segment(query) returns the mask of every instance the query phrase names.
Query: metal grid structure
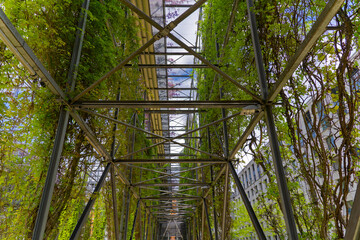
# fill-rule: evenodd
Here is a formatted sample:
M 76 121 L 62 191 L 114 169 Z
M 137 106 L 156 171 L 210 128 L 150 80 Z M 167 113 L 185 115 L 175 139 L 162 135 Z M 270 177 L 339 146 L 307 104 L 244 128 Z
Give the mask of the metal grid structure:
M 207 0 L 199 0 L 191 4 L 170 4 L 163 0 L 146 1 L 138 0 L 120 0 L 138 16 L 142 31 L 138 33 L 142 46 L 126 58 L 113 69 L 73 98 L 69 99 L 66 93 L 57 84 L 1 10 L 0 37 L 32 75 L 36 75 L 42 79 L 50 90 L 62 103 L 54 147 L 32 239 L 43 239 L 48 214 L 66 131 L 70 115 L 86 134 L 87 139 L 106 163 L 104 170 L 93 192 L 93 196 L 100 190 L 109 174 L 114 196 L 116 191 L 115 174 L 127 186 L 129 191 L 137 200 L 134 224 L 136 219 L 139 208 L 143 206 L 146 210 L 147 228 L 146 239 L 166 239 L 169 235 L 184 239 L 203 239 L 203 233 L 207 226 L 211 239 L 225 239 L 225 232 L 218 229 L 217 224 L 211 230 L 210 223 L 211 214 L 205 200 L 214 196 L 213 187 L 221 177 L 225 177 L 225 200 L 228 196 L 229 175 L 232 175 L 255 229 L 259 239 L 266 239 L 261 226 L 240 182 L 233 164 L 236 155 L 259 121 L 265 117 L 268 131 L 281 203 L 289 239 L 298 239 L 297 232 L 284 172 L 272 111 L 273 104 L 276 97 L 342 5 L 343 0 L 330 0 L 312 27 L 272 89 L 267 86 L 257 30 L 255 15 L 251 10 L 253 0 L 247 0 L 249 19 L 257 69 L 261 88 L 261 97 L 227 74 L 216 64 L 210 62 L 199 53 L 199 41 L 190 47 L 174 29 L 191 14 L 200 9 Z M 82 111 L 106 119 L 112 122 L 145 133 L 153 142 L 152 147 L 158 147 L 158 155 L 150 159 L 133 159 L 134 151 L 120 159 L 114 159 L 114 151 L 108 152 L 78 112 Z M 99 100 L 83 101 L 82 97 L 115 72 L 125 68 L 138 67 L 141 71 L 149 93 L 145 101 L 131 101 L 115 99 L 110 101 Z M 219 75 L 253 98 L 249 101 L 197 101 L 196 85 L 188 69 L 211 68 Z M 225 145 L 224 155 L 220 156 L 199 149 L 198 145 L 190 146 L 189 141 L 199 142 L 200 130 L 208 130 L 213 124 L 223 124 Z M 150 119 L 151 125 L 148 130 L 136 126 L 136 120 L 133 125 L 117 120 L 116 115 L 112 118 L 96 112 L 96 108 L 108 108 L 121 109 L 126 108 L 143 109 Z M 234 149 L 228 149 L 226 121 L 243 114 L 251 114 L 252 118 L 248 126 L 239 138 Z M 69 92 L 74 90 L 76 74 L 75 70 L 80 60 L 83 35 L 86 28 L 86 11 L 83 11 L 80 22 L 73 53 L 68 79 L 72 86 Z M 194 123 L 198 117 L 198 112 L 207 108 L 228 108 L 239 109 L 238 113 L 228 116 L 224 114 L 222 119 L 196 127 Z M 160 178 L 165 179 L 164 183 L 154 183 L 152 179 L 145 179 L 140 182 L 133 182 L 116 167 L 120 164 L 161 174 Z M 346 239 L 355 239 L 359 234 L 359 190 L 357 193 Z M 91 196 L 73 232 L 71 239 L 78 239 L 96 198 Z M 205 182 L 179 176 L 183 173 L 206 168 L 211 169 L 211 182 Z M 115 196 L 113 199 L 115 238 L 128 239 L 120 227 Z M 193 56 L 193 64 L 169 63 L 169 56 Z M 181 14 L 173 21 L 167 24 L 165 16 L 169 9 L 175 7 L 182 8 Z M 170 77 L 182 77 L 189 78 L 190 84 L 186 86 L 169 86 Z M 202 208 L 202 226 L 197 226 L 191 213 L 197 208 Z M 159 192 L 156 196 L 146 196 L 139 194 L 141 188 L 150 188 Z M 208 158 L 198 158 L 194 155 L 186 155 L 181 152 L 185 148 L 194 153 L 199 152 Z M 148 163 L 158 164 L 169 163 L 169 167 L 156 169 L 146 167 Z M 167 69 L 181 69 L 181 74 L 171 75 Z M 180 163 L 193 163 L 195 167 L 181 168 Z M 136 67 L 129 62 L 138 56 L 140 61 Z M 186 193 L 190 189 L 197 189 L 197 195 L 190 195 Z M 183 92 L 174 97 L 169 95 L 170 91 Z M 88 10 L 89 0 L 85 0 L 82 8 Z M 213 172 L 213 165 L 221 166 L 220 171 Z M 224 201 L 223 209 L 217 211 L 226 211 L 228 201 Z M 226 219 L 222 219 L 222 229 L 225 229 Z M 234 24 L 233 12 L 229 25 Z M 169 41 L 174 42 L 173 46 L 167 45 Z M 234 0 L 234 9 L 239 1 Z M 127 211 L 125 222 L 130 217 Z M 154 205 L 148 204 L 155 201 L 159 204 Z M 134 225 L 130 239 L 133 239 Z M 169 133 L 179 133 L 174 137 Z M 213 221 L 217 222 L 215 213 Z

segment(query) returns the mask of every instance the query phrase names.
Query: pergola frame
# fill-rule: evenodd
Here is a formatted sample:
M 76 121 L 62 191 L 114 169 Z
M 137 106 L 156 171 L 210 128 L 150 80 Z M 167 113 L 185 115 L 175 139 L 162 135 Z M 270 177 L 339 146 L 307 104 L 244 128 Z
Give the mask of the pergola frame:
M 316 41 L 327 28 L 328 24 L 341 7 L 343 0 L 330 0 L 295 53 L 272 89 L 267 86 L 254 13 L 251 10 L 253 4 L 251 0 L 247 0 L 248 10 L 256 63 L 261 89 L 260 97 L 221 70 L 221 65 L 211 63 L 195 50 L 199 47 L 189 47 L 183 41 L 171 34 L 172 30 L 187 17 L 202 6 L 207 0 L 199 0 L 193 5 L 175 5 L 187 9 L 182 15 L 166 26 L 161 26 L 139 8 L 127 0 L 120 0 L 143 20 L 160 31 L 142 46 L 127 57 L 113 69 L 72 99 L 67 98 L 67 93 L 72 92 L 75 86 L 76 70 L 80 60 L 82 42 L 86 28 L 86 14 L 90 0 L 85 0 L 79 22 L 77 34 L 68 75 L 68 80 L 71 87 L 65 91 L 60 88 L 8 19 L 0 9 L 0 37 L 31 74 L 40 77 L 46 84 L 49 89 L 62 103 L 52 155 L 33 234 L 33 239 L 43 239 L 48 214 L 66 131 L 70 115 L 85 133 L 88 140 L 106 164 L 102 175 L 73 232 L 71 239 L 77 239 L 96 199 L 96 195 L 104 184 L 106 177 L 110 171 L 114 213 L 115 235 L 118 240 L 123 230 L 119 224 L 115 194 L 116 188 L 115 174 L 127 186 L 129 191 L 138 201 L 130 239 L 132 240 L 136 218 L 140 207 L 145 207 L 147 221 L 146 240 L 160 235 L 159 223 L 167 218 L 167 223 L 174 222 L 182 239 L 183 237 L 175 218 L 188 223 L 188 235 L 197 236 L 195 215 L 189 218 L 187 214 L 189 210 L 202 207 L 202 227 L 197 226 L 202 237 L 204 233 L 205 219 L 211 239 L 219 239 L 219 232 L 221 232 L 221 239 L 225 239 L 226 218 L 222 218 L 222 231 L 218 231 L 218 226 L 214 209 L 215 231 L 211 230 L 209 206 L 205 203 L 211 192 L 214 200 L 214 187 L 219 179 L 225 174 L 225 194 L 227 194 L 228 181 L 231 174 L 243 200 L 259 239 L 265 239 L 265 235 L 234 168 L 233 162 L 238 152 L 259 121 L 265 117 L 268 131 L 281 203 L 289 239 L 298 239 L 291 203 L 284 172 L 272 111 L 272 107 L 277 96 Z M 136 66 L 140 68 L 211 68 L 220 76 L 230 82 L 254 99 L 250 101 L 122 101 L 118 99 L 112 101 L 80 101 L 83 96 L 120 69 L 134 67 L 130 61 L 139 55 L 192 55 L 204 64 L 152 64 L 142 63 Z M 227 117 L 224 113 L 222 119 L 204 125 L 173 137 L 165 137 L 136 126 L 136 120 L 133 125 L 117 120 L 118 109 L 129 108 L 143 109 L 147 111 L 164 111 L 160 114 L 173 114 L 177 111 L 181 114 L 194 114 L 203 108 L 234 108 L 245 109 L 250 107 L 253 111 L 252 119 L 232 150 L 228 149 L 226 120 L 246 113 L 242 111 Z M 175 192 L 159 189 L 159 195 L 142 197 L 139 188 L 151 188 L 164 187 L 163 183 L 146 183 L 154 179 L 133 183 L 117 166 L 121 164 L 162 174 L 162 178 L 175 177 L 180 178 L 180 172 L 170 173 L 146 168 L 138 165 L 150 163 L 198 163 L 199 167 L 190 168 L 183 171 L 196 171 L 202 168 L 211 168 L 211 182 L 200 182 L 195 179 L 184 178 L 188 183 L 173 183 L 169 186 L 186 187 L 198 189 L 206 187 L 200 191 L 198 196 L 189 195 L 181 191 Z M 81 110 L 114 122 L 114 135 L 118 123 L 134 130 L 143 132 L 161 141 L 140 150 L 131 152 L 120 159 L 115 159 L 115 136 L 110 154 L 97 138 L 90 126 L 78 115 Z M 223 123 L 225 144 L 224 156 L 218 156 L 175 140 L 205 129 L 217 123 Z M 133 154 L 171 142 L 208 156 L 208 160 L 204 158 L 173 159 L 169 153 L 166 158 L 140 159 L 133 159 Z M 356 206 L 360 206 L 359 190 L 358 189 L 350 219 L 346 239 L 355 239 L 360 231 L 360 215 Z M 165 37 L 169 38 L 188 52 L 152 52 L 147 49 L 158 40 Z M 115 108 L 116 112 L 113 117 L 104 116 L 87 108 Z M 168 215 L 174 199 L 178 202 L 178 210 L 176 216 Z M 156 87 L 152 90 L 196 90 L 196 88 L 164 88 Z M 235 0 L 228 30 L 233 23 L 233 14 L 239 1 Z M 221 170 L 214 174 L 213 169 L 214 164 L 222 165 Z M 148 200 L 158 200 L 161 205 L 147 205 Z M 197 205 L 185 204 L 190 200 L 200 200 Z M 182 110 L 162 110 L 163 108 L 179 108 Z M 225 214 L 227 201 L 224 200 L 223 210 Z M 129 214 L 127 211 L 125 222 L 126 228 Z M 185 110 L 180 108 L 193 108 L 195 110 Z M 227 44 L 228 31 L 224 43 Z M 176 6 L 167 4 L 163 7 Z M 208 143 L 211 149 L 211 138 Z M 156 208 L 156 212 L 150 210 Z

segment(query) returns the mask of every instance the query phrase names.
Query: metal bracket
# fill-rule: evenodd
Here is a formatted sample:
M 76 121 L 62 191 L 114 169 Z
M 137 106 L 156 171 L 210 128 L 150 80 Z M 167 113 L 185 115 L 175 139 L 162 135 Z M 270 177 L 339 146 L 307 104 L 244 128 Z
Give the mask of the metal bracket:
M 162 38 L 167 36 L 176 26 L 176 22 L 175 24 L 173 20 L 172 22 L 171 22 L 164 28 L 153 37 L 157 40 L 158 40 Z

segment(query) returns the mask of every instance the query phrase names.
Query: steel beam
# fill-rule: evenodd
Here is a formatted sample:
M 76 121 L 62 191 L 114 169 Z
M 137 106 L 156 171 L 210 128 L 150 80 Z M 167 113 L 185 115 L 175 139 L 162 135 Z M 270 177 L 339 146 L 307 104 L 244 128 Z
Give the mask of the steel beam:
M 224 198 L 223 209 L 222 220 L 222 224 L 221 239 L 225 239 L 226 235 L 225 234 L 225 229 L 227 225 L 226 217 L 227 205 L 228 192 L 229 182 L 229 167 L 230 166 L 226 165 L 225 176 L 225 181 Z
M 211 185 L 208 183 L 152 183 L 146 184 L 142 183 L 144 184 L 133 184 L 134 187 L 150 186 L 155 187 L 175 186 L 183 187 L 186 186 L 195 186 L 204 187 L 208 187 Z
M 69 112 L 64 110 L 64 106 L 62 106 L 60 110 L 60 114 L 52 153 L 45 182 L 44 190 L 43 190 L 37 215 L 34 229 L 32 239 L 36 240 L 44 238 L 44 234 L 47 220 L 54 188 L 57 175 L 58 168 L 62 151 L 69 119 Z
M 310 50 L 315 44 L 317 40 L 322 34 L 326 29 L 329 23 L 339 10 L 343 4 L 344 0 L 330 0 L 327 4 L 324 9 L 315 22 L 302 43 L 298 48 L 295 53 L 290 59 L 282 74 L 280 76 L 278 80 L 270 93 L 268 98 L 268 102 L 273 102 L 294 72 L 306 56 Z
M 278 187 L 280 195 L 280 199 L 281 209 L 283 211 L 287 232 L 289 239 L 293 240 L 297 240 L 298 237 L 295 220 L 291 203 L 290 195 L 287 184 L 279 144 L 275 127 L 275 123 L 273 118 L 272 105 L 265 105 L 265 111 L 267 127 L 272 154 L 273 158 L 273 162 L 275 169 L 275 173 Z M 262 56 L 261 49 L 256 23 L 255 14 L 252 10 L 253 6 L 253 0 L 247 0 L 247 7 L 250 24 L 253 45 L 255 56 L 256 67 L 257 69 L 259 81 L 262 97 L 265 101 L 268 97 L 268 88 L 264 66 Z M 256 220 L 252 222 L 256 225 Z M 251 214 L 251 211 L 248 213 Z
M 137 202 L 137 204 L 135 214 L 133 221 L 133 224 L 131 232 L 130 239 L 131 240 L 133 239 L 133 235 L 135 230 L 135 226 L 138 213 L 140 202 L 140 198 Z
M 233 177 L 235 183 L 239 191 L 239 192 L 244 204 L 247 211 L 254 227 L 259 239 L 264 240 L 266 240 L 266 238 L 262 228 L 252 207 L 250 202 L 242 185 L 238 176 L 232 163 L 228 161 L 228 165 Z
M 105 182 L 106 177 L 110 169 L 111 165 L 111 163 L 108 163 L 105 168 L 104 171 L 101 176 L 99 181 L 96 186 L 93 192 L 91 197 L 88 202 L 84 210 L 83 211 L 81 216 L 77 223 L 77 224 L 71 235 L 70 240 L 74 240 L 78 239 L 80 235 L 81 229 L 84 225 L 92 208 L 101 189 Z
M 116 166 L 112 165 L 110 170 L 111 186 L 112 195 L 113 211 L 114 224 L 115 234 L 115 240 L 120 240 L 120 236 L 119 221 L 117 203 L 117 199 L 116 182 L 114 169 L 115 167 Z M 116 140 L 116 136 L 117 124 L 115 123 L 113 127 L 113 132 L 111 150 L 111 158 L 114 159 L 116 150 L 115 148 Z M 114 114 L 114 118 L 117 119 L 118 115 L 118 109 L 116 109 Z M 120 91 L 117 95 L 117 100 L 120 100 Z
M 212 191 L 212 196 L 213 212 L 214 220 L 215 236 L 215 240 L 218 240 L 218 226 L 216 213 L 215 196 L 215 187 L 213 184 L 211 189 Z M 208 146 L 210 152 L 212 152 L 211 138 L 210 135 L 210 129 L 208 126 L 207 130 L 207 134 Z M 213 166 L 210 166 L 210 179 L 212 183 L 214 180 L 214 175 L 213 177 L 214 172 L 213 170 Z
M 37 76 L 41 78 L 45 82 L 47 86 L 54 95 L 60 96 L 61 100 L 66 104 L 67 97 L 63 91 L 45 68 L 39 59 L 35 55 L 32 50 L 21 36 L 2 10 L 0 7 L 0 37 L 8 48 L 13 52 L 16 57 L 24 66 L 28 70 L 33 77 Z
M 205 206 L 203 203 L 202 207 L 201 218 L 201 239 L 204 240 L 205 240 L 204 232 L 205 230 Z
M 191 55 L 192 57 L 192 54 L 187 52 L 144 52 L 140 54 L 143 55 L 181 55 L 179 56 L 187 55 Z
M 194 90 L 198 90 L 198 88 L 182 88 L 184 87 L 177 88 L 173 87 L 171 88 L 148 88 L 146 89 L 157 90 L 162 90 L 175 91 L 179 91 Z M 172 76 L 170 77 L 174 77 L 176 76 Z M 190 77 L 189 75 L 188 77 Z
M 195 69 L 210 68 L 208 65 L 202 64 L 126 64 L 125 63 L 124 68 L 141 68 L 139 69 L 146 68 L 180 68 L 187 69 L 187 68 L 191 69 Z M 219 66 L 213 65 L 217 67 Z
M 160 135 L 152 133 L 143 129 L 139 128 L 123 122 L 117 120 L 95 112 L 87 110 L 82 110 L 82 111 L 93 114 L 94 115 L 102 117 L 111 121 L 116 122 L 121 124 L 141 131 L 151 135 L 159 137 L 166 140 L 152 145 L 136 151 L 126 155 L 122 156 L 124 158 L 128 157 L 140 152 L 151 148 L 165 143 L 170 141 L 181 146 L 192 149 L 192 150 L 203 153 L 206 155 L 211 156 L 217 158 L 219 158 L 219 156 L 211 154 L 207 152 L 189 146 L 175 141 L 173 140 L 179 137 L 187 135 L 191 133 L 207 127 L 212 125 L 218 122 L 221 122 L 238 115 L 241 113 L 237 113 L 225 118 L 215 121 L 211 123 L 198 128 L 179 135 L 175 137 L 169 138 L 164 137 Z M 82 124 L 86 126 L 87 125 L 83 122 Z
M 116 184 L 115 180 L 114 165 L 112 165 L 111 168 L 110 172 L 111 182 L 112 200 L 113 204 L 113 216 L 114 220 L 115 236 L 115 240 L 118 240 L 120 236 L 119 223 L 118 217 L 117 202 Z
M 150 46 L 156 41 L 164 37 L 174 28 L 181 22 L 201 6 L 207 0 L 198 0 L 193 6 L 186 10 L 186 11 L 173 21 L 168 24 L 162 31 L 160 31 L 154 36 L 146 43 L 134 52 L 131 54 L 115 67 L 92 84 L 75 97 L 73 98 L 72 103 L 74 103 L 88 92 L 95 88 L 96 86 L 119 70 L 124 67 L 125 63 L 126 64 L 133 59 Z
M 180 138 L 176 138 L 179 139 L 201 139 L 201 137 L 178 137 Z M 148 139 L 160 139 L 160 137 L 145 137 Z
M 81 128 L 85 133 L 86 137 L 91 145 L 95 148 L 98 153 L 107 161 L 112 161 L 112 159 L 110 155 L 104 147 L 97 139 L 95 135 L 91 129 L 84 121 L 75 111 L 71 111 L 70 113 L 73 118 L 78 123 Z M 118 170 L 117 172 L 120 179 L 125 185 L 130 185 L 130 183 L 121 171 Z
M 46 225 L 57 174 L 59 164 L 64 142 L 69 119 L 69 112 L 65 110 L 64 104 L 60 109 L 60 113 L 56 135 L 52 153 L 43 191 L 36 220 L 32 238 L 35 239 L 43 239 Z M 0 24 L 0 29 L 4 29 L 2 23 L 5 24 L 7 36 L 4 36 L 12 43 L 9 45 L 15 45 L 18 51 L 16 55 L 19 59 L 28 69 L 31 73 L 32 70 L 46 82 L 50 90 L 56 95 L 60 96 L 64 100 L 66 99 L 64 94 L 48 72 L 16 30 L 11 24 L 0 8 L 0 15 L 1 19 Z M 77 69 L 80 61 L 83 39 L 86 27 L 87 11 L 89 7 L 90 0 L 85 0 L 82 5 L 78 28 L 72 53 L 72 57 L 69 68 L 67 78 L 71 93 L 74 90 L 77 73 Z M 4 32 L 0 30 L 0 35 L 3 35 Z
M 195 196 L 191 197 L 189 196 L 183 197 L 169 196 L 157 197 L 153 197 L 149 196 L 151 197 L 143 197 L 140 199 L 145 200 L 197 200 L 202 198 L 199 196 Z
M 251 132 L 252 132 L 257 124 L 262 118 L 264 116 L 264 112 L 262 111 L 254 115 L 252 119 L 239 139 L 236 144 L 229 157 L 230 159 L 234 159 L 236 155 L 240 149 L 246 141 Z
M 226 162 L 225 160 L 221 159 L 216 159 L 213 158 L 209 159 L 116 159 L 115 158 L 114 163 L 125 164 L 144 164 L 163 163 L 206 163 L 221 164 L 225 164 Z
M 207 200 L 203 199 L 203 205 L 205 212 L 205 213 L 207 220 L 208 229 L 210 237 L 211 240 L 213 240 L 213 236 L 211 226 L 210 219 L 207 207 L 206 201 Z
M 215 101 L 174 101 L 176 100 L 168 101 L 114 101 L 100 100 L 96 101 L 83 101 L 75 102 L 72 106 L 79 109 L 86 108 L 137 108 L 141 109 L 148 108 L 198 108 L 234 108 L 255 107 L 254 109 L 260 110 L 260 106 L 258 101 L 239 100 L 227 101 L 229 100 Z
M 231 77 L 225 73 L 218 67 L 216 66 L 206 59 L 199 54 L 190 47 L 185 44 L 180 40 L 169 32 L 168 32 L 167 36 L 180 46 L 193 55 L 205 64 L 211 68 L 224 78 L 231 82 L 246 93 L 251 96 L 256 100 L 262 102 L 262 99 L 257 96 Z M 129 1 L 125 0 L 121 0 L 121 2 L 122 2 L 142 18 L 160 31 L 160 32 L 167 28 L 166 27 L 164 28 L 146 14 L 131 3 Z M 199 1 L 194 4 L 196 5 Z
M 106 160 L 111 161 L 111 157 L 110 155 L 104 147 L 97 139 L 97 138 L 91 129 L 85 122 L 81 117 L 79 114 L 74 111 L 71 111 L 70 113 L 72 117 L 79 125 L 86 135 L 86 137 L 90 143 L 102 157 L 104 157 Z

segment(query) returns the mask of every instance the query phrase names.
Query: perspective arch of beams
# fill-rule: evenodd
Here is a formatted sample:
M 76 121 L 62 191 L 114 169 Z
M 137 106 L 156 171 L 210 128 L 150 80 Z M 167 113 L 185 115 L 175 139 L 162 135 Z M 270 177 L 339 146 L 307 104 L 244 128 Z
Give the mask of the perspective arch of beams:
M 199 234 L 195 228 L 195 222 L 185 217 L 187 212 L 197 207 L 202 207 L 202 227 L 199 232 L 204 232 L 206 216 L 211 239 L 224 239 L 224 233 L 218 234 L 217 225 L 213 231 L 209 223 L 209 214 L 205 199 L 210 196 L 212 186 L 225 174 L 227 187 L 230 172 L 233 177 L 246 207 L 259 239 L 265 239 L 265 235 L 246 195 L 232 163 L 237 153 L 260 120 L 265 116 L 271 146 L 275 170 L 287 232 L 290 239 L 298 239 L 297 232 L 284 173 L 272 111 L 273 101 L 319 37 L 326 29 L 330 21 L 341 7 L 343 0 L 330 0 L 295 53 L 272 89 L 268 89 L 265 76 L 256 24 L 255 15 L 251 12 L 252 0 L 247 0 L 249 19 L 261 92 L 259 96 L 225 73 L 215 64 L 208 61 L 197 52 L 171 33 L 176 26 L 204 4 L 207 0 L 200 0 L 190 7 L 180 16 L 165 26 L 165 20 L 162 26 L 149 16 L 149 3 L 145 1 L 136 1 L 120 0 L 137 15 L 148 29 L 157 29 L 157 33 L 152 36 L 146 36 L 142 46 L 127 57 L 115 67 L 71 100 L 66 93 L 74 90 L 77 69 L 80 59 L 83 35 L 86 28 L 87 13 L 83 10 L 79 22 L 77 36 L 75 41 L 68 78 L 71 88 L 66 92 L 60 88 L 0 8 L 0 37 L 31 74 L 42 79 L 53 94 L 59 98 L 62 104 L 54 146 L 33 234 L 33 239 L 43 239 L 57 171 L 62 150 L 67 126 L 70 116 L 76 121 L 86 134 L 87 139 L 106 162 L 105 168 L 73 232 L 71 239 L 77 239 L 95 201 L 95 194 L 101 190 L 109 171 L 113 194 L 115 190 L 115 172 L 137 200 L 136 214 L 140 205 L 147 209 L 147 228 L 153 228 L 152 234 L 146 233 L 146 239 L 152 239 L 156 234 L 160 234 L 159 223 L 165 220 L 165 234 L 170 224 L 174 224 L 182 239 L 184 233 L 178 226 L 179 220 L 188 223 L 186 233 L 195 237 Z M 143 74 L 157 74 L 148 69 L 157 68 L 197 68 L 208 67 L 216 71 L 218 75 L 231 82 L 254 99 L 250 101 L 168 101 L 168 97 L 162 100 L 158 97 L 145 101 L 126 101 L 117 99 L 112 101 L 81 101 L 81 97 L 93 89 L 100 83 L 117 71 L 125 67 L 132 67 L 130 61 L 139 55 L 141 60 L 139 67 L 143 69 Z M 180 186 L 192 188 L 207 187 L 201 194 L 194 196 L 162 189 L 157 196 L 140 196 L 136 188 L 152 188 L 164 185 L 149 183 L 147 180 L 133 184 L 116 166 L 122 164 L 142 168 L 139 164 L 148 163 L 184 163 L 199 163 L 199 166 L 172 173 L 148 169 L 162 174 L 161 178 L 180 177 L 181 171 L 192 171 L 202 168 L 211 168 L 215 164 L 221 164 L 221 170 L 212 176 L 210 183 L 198 182 L 188 178 L 188 183 L 171 182 L 165 185 L 169 187 Z M 160 146 L 164 157 L 153 159 L 133 159 L 134 151 L 120 159 L 114 159 L 114 149 L 109 153 L 96 137 L 93 131 L 79 115 L 79 111 L 84 111 L 111 121 L 118 124 L 144 132 L 158 141 L 150 147 Z M 239 138 L 233 150 L 225 149 L 223 156 L 218 156 L 175 141 L 201 129 L 208 129 L 212 124 L 223 123 L 226 136 L 226 121 L 243 113 L 241 110 L 246 108 L 255 109 L 249 125 Z M 169 136 L 169 125 L 159 123 L 159 117 L 173 113 L 192 114 L 201 108 L 239 108 L 239 113 L 229 116 L 223 115 L 223 118 L 174 137 Z M 141 108 L 153 112 L 154 118 L 153 123 L 157 130 L 152 132 L 128 123 L 117 120 L 117 116 L 111 117 L 99 114 L 88 108 Z M 189 65 L 169 65 L 156 62 L 154 55 L 167 55 L 166 48 L 164 53 L 154 51 L 153 43 L 167 37 L 187 51 L 176 53 L 172 51 L 171 55 L 192 55 L 201 62 Z M 345 239 L 355 239 L 359 236 L 360 222 L 360 189 L 356 194 L 355 201 Z M 166 144 L 171 142 L 207 155 L 207 159 L 192 158 L 186 159 L 173 158 L 176 154 L 171 155 Z M 113 196 L 115 227 L 115 236 L 120 237 L 116 200 Z M 150 90 L 155 92 L 160 91 L 169 91 L 169 87 L 158 87 L 156 82 L 153 82 Z M 233 25 L 234 13 L 239 0 L 235 0 L 228 29 Z M 159 205 L 147 205 L 147 200 L 159 200 Z M 83 9 L 88 10 L 90 0 L 84 0 Z M 173 209 L 176 200 L 176 215 L 168 215 Z M 188 204 L 188 200 L 200 200 L 196 205 Z M 176 107 L 179 110 L 162 110 Z M 227 208 L 225 200 L 223 210 Z M 223 44 L 227 44 L 226 36 Z M 195 110 L 183 110 L 189 108 Z

